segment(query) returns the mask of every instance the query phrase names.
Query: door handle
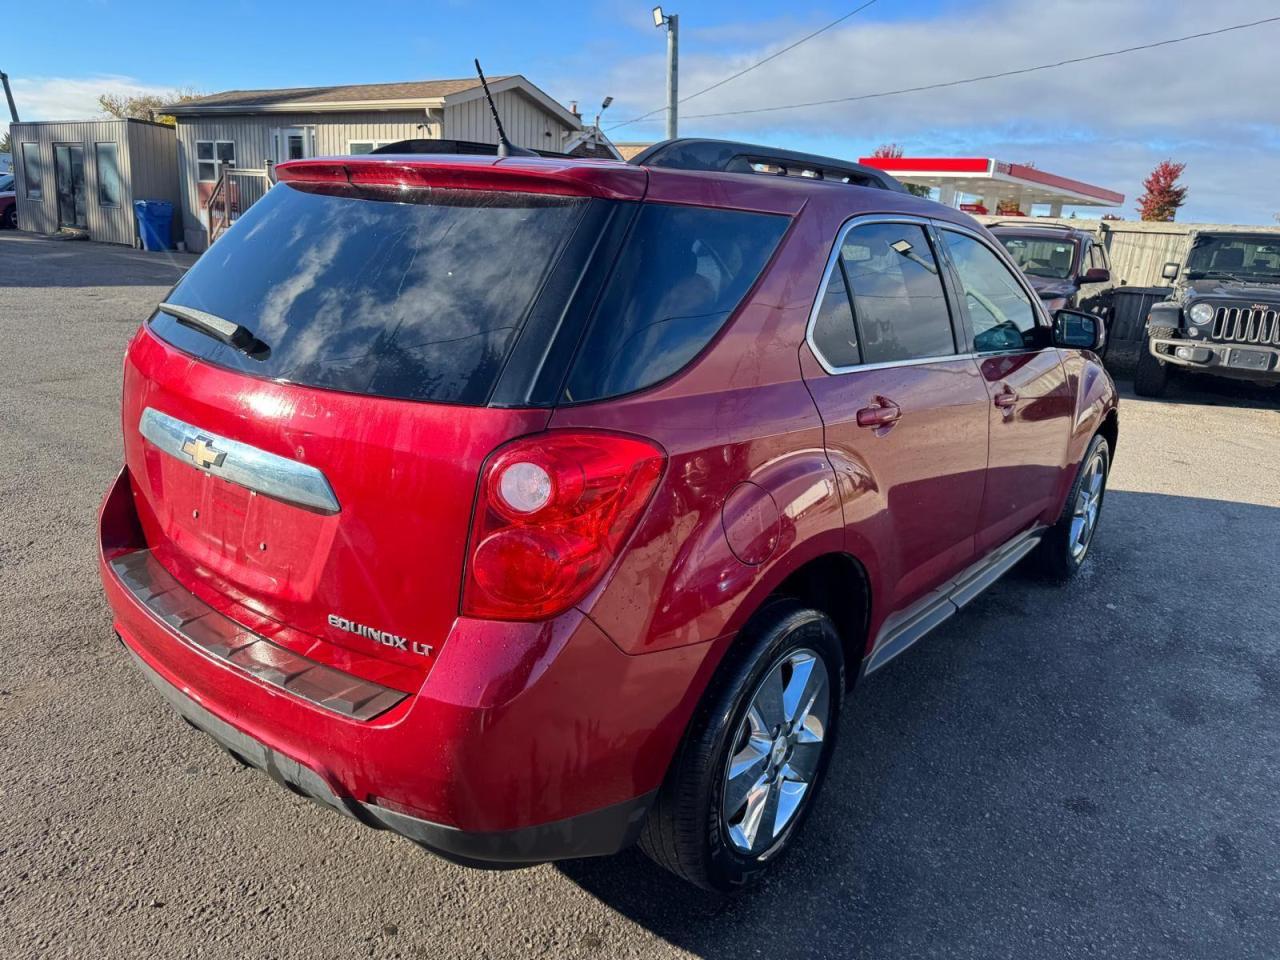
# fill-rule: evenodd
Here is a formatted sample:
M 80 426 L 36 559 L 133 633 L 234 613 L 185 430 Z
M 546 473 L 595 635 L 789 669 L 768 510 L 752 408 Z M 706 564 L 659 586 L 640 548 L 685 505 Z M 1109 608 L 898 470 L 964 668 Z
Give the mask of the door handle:
M 1002 390 L 993 396 L 993 403 L 1006 412 L 1011 412 L 1018 400 L 1018 394 L 1006 384 L 1002 388 Z
M 902 414 L 899 407 L 891 401 L 878 395 L 874 400 L 873 405 L 857 410 L 857 422 L 860 427 L 877 427 L 890 425 L 898 420 Z

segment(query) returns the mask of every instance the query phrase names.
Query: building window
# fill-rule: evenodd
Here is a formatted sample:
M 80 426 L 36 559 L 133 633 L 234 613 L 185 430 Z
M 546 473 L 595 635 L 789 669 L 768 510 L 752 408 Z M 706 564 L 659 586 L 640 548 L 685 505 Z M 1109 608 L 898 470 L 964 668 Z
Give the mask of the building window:
M 234 166 L 236 162 L 234 142 L 217 140 L 197 140 L 196 145 L 196 153 L 198 181 L 211 183 L 217 181 L 221 164 L 228 163 Z
M 22 154 L 26 194 L 28 200 L 41 201 L 43 197 L 42 181 L 43 175 L 40 160 L 40 148 L 38 143 L 27 142 L 22 144 Z
M 95 144 L 96 165 L 98 186 L 98 198 L 100 206 L 119 207 L 122 202 L 122 184 L 118 162 L 118 148 L 116 142 L 100 142 Z
M 374 149 L 399 141 L 389 140 L 363 140 L 361 141 L 349 141 L 348 146 L 348 155 L 360 155 L 372 153 Z

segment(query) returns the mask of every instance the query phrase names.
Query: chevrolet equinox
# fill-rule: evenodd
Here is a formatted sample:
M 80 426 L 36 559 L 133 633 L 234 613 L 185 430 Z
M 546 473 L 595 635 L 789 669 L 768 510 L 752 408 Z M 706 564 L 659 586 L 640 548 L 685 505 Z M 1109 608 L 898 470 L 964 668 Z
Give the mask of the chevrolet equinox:
M 297 160 L 278 166 L 278 183 L 202 256 L 131 339 L 123 371 L 124 464 L 100 511 L 100 568 L 116 631 L 141 670 L 190 723 L 288 789 L 466 865 L 509 867 L 616 852 L 636 841 L 657 862 L 701 887 L 728 892 L 751 882 L 792 845 L 824 780 L 847 694 L 1024 558 L 1060 581 L 1077 572 L 1091 548 L 1117 437 L 1116 389 L 1094 353 L 1105 335 L 1098 317 L 1065 310 L 1049 315 L 1000 242 L 965 214 L 910 194 L 884 173 L 835 160 L 723 141 L 677 140 L 656 145 L 630 163 L 522 156 L 392 155 Z

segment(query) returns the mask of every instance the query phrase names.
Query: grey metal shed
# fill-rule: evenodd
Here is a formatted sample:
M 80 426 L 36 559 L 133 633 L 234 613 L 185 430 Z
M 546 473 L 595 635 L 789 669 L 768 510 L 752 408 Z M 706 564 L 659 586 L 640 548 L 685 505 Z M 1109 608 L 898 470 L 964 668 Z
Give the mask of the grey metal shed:
M 134 200 L 167 200 L 174 204 L 173 238 L 182 239 L 181 208 L 176 135 L 173 127 L 139 120 L 29 121 L 10 125 L 19 229 L 51 235 L 63 230 L 85 232 L 92 240 L 133 245 L 137 236 Z
M 162 107 L 163 112 L 175 116 L 183 191 L 185 239 L 189 250 L 203 251 L 227 225 L 266 193 L 272 183 L 275 163 L 316 156 L 342 156 L 365 153 L 392 142 L 417 138 L 465 140 L 496 144 L 496 130 L 477 78 L 225 92 Z M 508 136 L 516 145 L 562 152 L 582 129 L 581 116 L 567 109 L 521 75 L 491 77 L 488 82 Z

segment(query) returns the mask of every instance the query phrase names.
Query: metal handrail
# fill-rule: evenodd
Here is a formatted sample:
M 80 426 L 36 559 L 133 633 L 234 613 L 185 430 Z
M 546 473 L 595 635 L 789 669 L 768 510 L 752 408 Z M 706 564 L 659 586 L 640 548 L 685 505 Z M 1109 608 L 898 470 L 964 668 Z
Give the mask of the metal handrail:
M 229 212 L 226 208 L 225 198 L 226 190 L 227 165 L 222 164 L 220 174 L 214 186 L 206 203 L 207 223 L 210 244 L 217 238 L 229 223 Z M 214 218 L 219 198 L 222 198 L 224 207 L 224 215 L 221 221 Z
M 240 168 L 228 163 L 221 163 L 219 175 L 205 205 L 209 243 L 211 244 L 231 225 L 233 200 L 232 193 L 228 186 L 230 179 L 235 176 L 260 177 L 265 182 L 264 193 L 274 185 L 272 171 L 268 166 L 261 169 Z

